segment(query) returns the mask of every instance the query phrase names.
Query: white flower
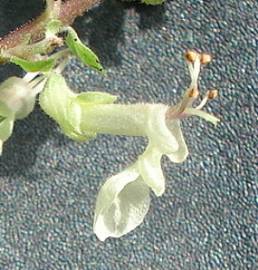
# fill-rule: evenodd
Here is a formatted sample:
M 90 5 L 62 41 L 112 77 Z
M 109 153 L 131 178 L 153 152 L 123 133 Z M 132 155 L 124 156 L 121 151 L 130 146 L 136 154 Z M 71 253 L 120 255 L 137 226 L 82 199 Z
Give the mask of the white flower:
M 35 103 L 36 96 L 42 88 L 42 78 L 40 78 L 33 80 L 37 75 L 37 74 L 28 73 L 24 78 L 12 77 L 9 78 L 0 85 L 0 156 L 2 152 L 3 143 L 10 137 L 12 133 L 15 120 L 24 118 L 28 116 L 32 111 L 34 107 Z
M 145 151 L 130 168 L 125 169 L 124 171 L 108 179 L 102 187 L 98 195 L 96 206 L 94 222 L 94 231 L 100 240 L 104 241 L 108 237 L 119 237 L 129 232 L 142 223 L 144 218 L 148 211 L 150 202 L 149 192 L 151 188 L 157 196 L 161 196 L 165 190 L 165 180 L 161 166 L 161 158 L 164 153 L 168 155 L 171 160 L 177 162 L 181 162 L 187 157 L 188 151 L 180 129 L 178 120 L 173 121 L 170 131 L 166 125 L 161 128 L 156 126 L 157 114 L 152 114 L 152 121 L 149 121 L 149 135 L 153 132 L 155 127 L 163 131 L 157 135 L 151 138 Z M 161 124 L 165 118 L 165 113 L 160 121 Z M 168 137 L 173 143 L 171 144 L 167 142 Z
M 179 121 L 176 120 L 170 132 L 167 127 L 163 127 L 163 131 L 169 132 L 169 134 L 160 134 L 155 138 L 151 139 L 145 151 L 130 168 L 125 169 L 124 171 L 108 179 L 102 187 L 98 195 L 96 206 L 94 222 L 94 231 L 100 240 L 103 241 L 108 237 L 119 237 L 129 232 L 142 223 L 144 218 L 148 211 L 150 202 L 150 187 L 157 196 L 161 196 L 165 190 L 165 180 L 161 166 L 161 158 L 164 153 L 170 153 L 168 155 L 171 160 L 177 162 L 182 162 L 186 157 L 188 153 L 179 125 Z M 168 137 L 172 138 L 173 144 L 166 143 Z M 165 141 L 161 140 L 162 136 Z M 175 132 L 174 135 L 171 131 Z
M 181 163 L 188 157 L 188 150 L 180 126 L 180 120 L 190 116 L 199 116 L 215 124 L 219 121 L 217 118 L 201 110 L 207 101 L 213 98 L 217 95 L 217 91 L 208 91 L 200 105 L 194 108 L 192 106 L 193 102 L 199 94 L 198 89 L 198 77 L 201 65 L 210 57 L 191 52 L 187 56 L 190 73 L 192 81 L 181 102 L 172 108 L 161 104 L 151 105 L 145 107 L 145 115 L 140 116 L 139 120 L 135 121 L 137 134 L 138 131 L 143 129 L 140 125 L 144 124 L 145 134 L 148 138 L 149 142 L 145 152 L 139 156 L 135 163 L 129 168 L 107 180 L 100 190 L 97 199 L 94 223 L 94 231 L 99 239 L 103 241 L 108 237 L 119 237 L 129 232 L 141 224 L 149 208 L 150 201 L 149 194 L 149 190 L 152 189 L 156 196 L 161 196 L 165 190 L 165 180 L 161 166 L 161 161 L 162 155 L 167 155 L 172 162 Z M 132 107 L 135 113 L 137 107 Z M 131 119 L 129 115 L 128 119 Z
M 6 105 L 10 111 L 14 114 L 16 120 L 17 119 L 21 119 L 25 117 L 33 110 L 35 102 L 35 96 L 32 88 L 26 81 L 21 78 L 15 77 L 10 77 L 0 85 L 0 101 Z

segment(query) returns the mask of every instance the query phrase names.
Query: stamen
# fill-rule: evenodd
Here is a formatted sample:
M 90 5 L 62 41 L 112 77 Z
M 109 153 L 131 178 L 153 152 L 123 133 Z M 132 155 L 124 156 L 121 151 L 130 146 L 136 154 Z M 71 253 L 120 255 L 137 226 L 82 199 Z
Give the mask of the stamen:
M 193 63 L 194 63 L 197 58 L 198 56 L 199 58 L 199 54 L 196 52 L 192 50 L 188 50 L 185 54 L 185 57 L 188 62 Z
M 200 66 L 201 68 L 200 61 L 200 56 L 199 58 L 198 56 L 193 64 L 193 73 L 191 74 L 192 84 L 191 82 L 192 88 L 199 88 L 197 87 L 198 83 L 198 79 L 200 71 Z
M 211 99 L 215 99 L 218 95 L 218 90 L 214 89 L 213 90 L 209 90 L 208 93 L 208 99 L 213 100 Z
M 191 107 L 193 102 L 194 102 L 194 100 L 198 97 L 199 93 L 198 89 L 196 88 L 191 88 L 193 89 L 189 89 L 186 93 L 182 100 L 181 104 L 179 108 L 178 113 L 180 113 L 184 112 L 184 111 L 187 107 Z
M 198 88 L 198 78 L 200 70 L 200 54 L 194 51 L 187 51 L 185 55 L 185 56 L 188 63 L 189 70 L 191 78 L 191 83 L 183 98 L 179 108 L 178 111 L 179 114 L 183 112 L 187 107 L 191 107 L 194 100 L 198 97 L 199 93 Z
M 198 110 L 203 108 L 206 104 L 208 100 L 208 95 L 206 94 L 204 98 L 202 100 L 198 106 L 197 105 L 195 109 L 199 109 Z
M 189 50 L 185 53 L 185 57 L 187 61 L 190 74 L 191 78 L 191 83 L 188 89 L 184 95 L 182 100 L 176 110 L 174 107 L 173 111 L 169 112 L 169 116 L 178 114 L 177 115 L 181 114 L 191 107 L 194 101 L 198 96 L 199 95 L 198 86 L 198 77 L 200 72 L 201 66 L 210 62 L 212 58 L 210 54 L 204 53 L 200 54 L 197 52 L 192 50 Z M 211 90 L 206 93 L 206 94 L 199 105 L 194 109 L 198 110 L 204 107 L 208 100 L 215 98 L 218 94 L 218 90 Z
M 206 104 L 208 100 L 211 100 L 217 97 L 218 95 L 218 90 L 214 89 L 215 90 L 211 90 L 207 91 L 206 95 L 204 97 L 201 102 L 195 109 L 199 109 L 198 110 L 203 108 Z
M 212 58 L 211 55 L 210 55 L 206 53 L 202 53 L 200 56 L 200 61 L 202 65 L 209 64 L 207 63 L 211 62 Z
M 187 108 L 185 111 L 186 114 L 193 116 L 198 116 L 204 119 L 205 120 L 210 122 L 214 124 L 215 126 L 220 120 L 220 119 L 208 113 L 198 109 L 194 108 Z
M 199 94 L 199 92 L 197 88 L 193 88 L 195 89 L 191 89 L 188 94 L 188 97 L 191 98 L 197 98 Z

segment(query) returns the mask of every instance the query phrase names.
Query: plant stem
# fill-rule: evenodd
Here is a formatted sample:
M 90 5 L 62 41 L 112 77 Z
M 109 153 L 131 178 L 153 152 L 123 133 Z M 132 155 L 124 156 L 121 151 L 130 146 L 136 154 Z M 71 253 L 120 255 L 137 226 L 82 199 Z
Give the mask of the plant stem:
M 2 38 L 0 38 L 0 49 L 6 49 L 13 48 L 19 45 L 27 36 L 31 37 L 32 41 L 35 41 L 41 38 L 43 33 L 44 28 L 46 19 L 46 14 L 44 13 L 36 19 L 27 23 L 13 31 L 8 34 Z M 102 0 L 66 0 L 61 6 L 60 14 L 59 15 L 59 19 L 66 25 L 72 24 L 76 17 L 80 16 L 86 11 L 90 9 Z

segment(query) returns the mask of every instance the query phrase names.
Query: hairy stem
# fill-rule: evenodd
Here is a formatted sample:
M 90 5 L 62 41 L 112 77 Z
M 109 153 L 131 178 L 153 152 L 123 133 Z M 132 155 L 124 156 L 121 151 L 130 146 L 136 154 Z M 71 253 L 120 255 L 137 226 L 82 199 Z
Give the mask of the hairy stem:
M 13 48 L 19 45 L 28 36 L 34 41 L 40 39 L 42 35 L 44 29 L 46 17 L 46 13 L 44 13 L 36 19 L 31 21 L 11 32 L 2 38 L 0 38 L 0 49 L 6 49 Z M 102 0 L 68 0 L 63 3 L 62 2 L 59 18 L 66 26 L 72 24 L 76 17 L 80 16 L 86 11 L 90 9 Z

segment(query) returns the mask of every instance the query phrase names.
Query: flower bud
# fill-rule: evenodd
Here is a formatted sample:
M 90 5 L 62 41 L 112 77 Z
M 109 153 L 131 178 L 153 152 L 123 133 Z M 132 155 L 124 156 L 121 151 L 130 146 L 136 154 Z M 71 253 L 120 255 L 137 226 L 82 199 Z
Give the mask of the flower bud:
M 22 79 L 23 78 L 14 77 L 10 77 L 0 85 L 0 100 L 14 115 L 16 120 L 17 119 L 21 119 L 26 117 L 33 110 L 35 102 L 35 93 L 29 83 Z

